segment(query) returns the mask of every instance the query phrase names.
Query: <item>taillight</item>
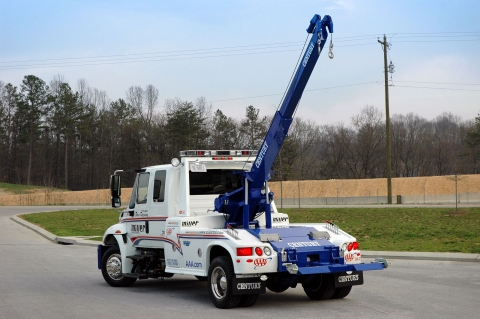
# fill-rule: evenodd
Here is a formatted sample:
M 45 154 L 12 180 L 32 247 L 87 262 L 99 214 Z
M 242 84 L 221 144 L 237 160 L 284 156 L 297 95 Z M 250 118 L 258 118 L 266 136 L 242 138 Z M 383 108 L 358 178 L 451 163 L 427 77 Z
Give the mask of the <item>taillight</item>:
M 359 246 L 358 242 L 351 242 L 353 243 L 349 243 L 347 247 L 348 251 L 355 250 L 356 250 L 360 247 Z
M 253 254 L 253 248 L 251 247 L 246 247 L 244 248 L 237 248 L 237 256 L 252 256 Z
M 256 247 L 255 249 L 255 253 L 259 256 L 262 256 L 263 254 L 263 252 L 261 248 L 260 247 Z

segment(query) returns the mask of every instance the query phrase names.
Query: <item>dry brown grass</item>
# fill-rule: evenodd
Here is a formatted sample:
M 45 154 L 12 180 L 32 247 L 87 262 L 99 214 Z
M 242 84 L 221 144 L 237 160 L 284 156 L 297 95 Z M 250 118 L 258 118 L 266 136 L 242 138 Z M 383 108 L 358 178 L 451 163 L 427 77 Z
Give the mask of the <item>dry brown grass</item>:
M 387 178 L 380 178 L 378 179 L 344 180 L 319 180 L 297 181 L 273 182 L 269 184 L 270 189 L 274 191 L 276 198 L 305 198 L 334 197 L 387 196 Z M 401 178 L 392 178 L 392 195 L 428 195 L 455 194 L 455 176 L 448 176 L 419 177 Z M 476 192 L 480 192 L 480 175 L 458 175 L 457 180 L 458 194 L 463 194 Z
M 300 198 L 333 197 L 387 196 L 387 178 L 379 179 L 347 180 L 318 180 L 274 182 L 269 183 L 270 188 L 275 194 L 275 198 L 298 198 L 300 193 Z M 42 189 L 19 195 L 10 195 L 5 192 L 0 192 L 0 205 L 76 205 L 80 204 L 95 205 L 110 205 L 110 197 L 108 189 L 81 191 L 53 191 L 49 189 Z M 418 195 L 455 194 L 455 176 L 436 176 L 432 177 L 392 178 L 392 195 Z M 480 192 L 480 175 L 458 175 L 457 180 L 458 194 Z M 122 188 L 122 204 L 128 203 L 132 188 Z
M 17 195 L 10 195 L 6 193 L 0 194 L 0 205 L 8 206 L 21 205 L 85 205 L 110 205 L 110 197 L 109 190 L 105 189 L 82 191 L 54 191 L 47 189 L 44 189 Z M 126 188 L 122 190 L 123 194 L 122 198 L 123 202 L 128 202 L 132 188 Z

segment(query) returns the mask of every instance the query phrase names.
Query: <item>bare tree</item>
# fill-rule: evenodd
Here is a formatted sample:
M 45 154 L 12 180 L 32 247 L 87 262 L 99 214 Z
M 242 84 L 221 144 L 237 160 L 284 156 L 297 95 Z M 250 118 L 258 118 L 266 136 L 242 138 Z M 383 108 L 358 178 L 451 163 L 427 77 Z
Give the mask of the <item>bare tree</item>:
M 351 169 L 355 171 L 356 178 L 372 178 L 385 176 L 385 155 L 384 150 L 385 132 L 383 120 L 383 113 L 374 107 L 367 105 L 362 109 L 360 114 L 352 117 L 352 122 L 356 135 L 355 142 L 349 150 L 351 162 L 352 162 Z

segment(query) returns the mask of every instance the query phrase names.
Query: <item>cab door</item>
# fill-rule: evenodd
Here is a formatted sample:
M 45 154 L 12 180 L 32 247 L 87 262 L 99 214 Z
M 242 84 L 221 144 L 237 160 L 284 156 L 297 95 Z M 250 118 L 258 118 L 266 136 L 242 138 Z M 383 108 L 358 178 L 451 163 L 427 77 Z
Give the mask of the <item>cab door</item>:
M 138 181 L 136 191 L 136 195 L 134 211 L 134 217 L 148 217 L 148 196 L 150 173 L 145 172 L 138 174 Z
M 127 236 L 135 246 L 144 246 L 148 241 L 146 237 L 150 235 L 148 218 L 149 214 L 148 209 L 148 191 L 150 174 L 147 172 L 138 173 L 129 205 L 130 217 L 125 220 L 127 224 Z

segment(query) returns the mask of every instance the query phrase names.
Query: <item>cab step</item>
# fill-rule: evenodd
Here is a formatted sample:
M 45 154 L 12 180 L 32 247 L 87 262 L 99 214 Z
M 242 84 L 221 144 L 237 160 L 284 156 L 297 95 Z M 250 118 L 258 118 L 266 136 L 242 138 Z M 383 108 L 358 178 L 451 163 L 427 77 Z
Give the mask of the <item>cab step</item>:
M 148 276 L 145 274 L 129 273 L 123 273 L 122 275 L 125 277 L 131 278 L 144 279 L 148 279 Z

